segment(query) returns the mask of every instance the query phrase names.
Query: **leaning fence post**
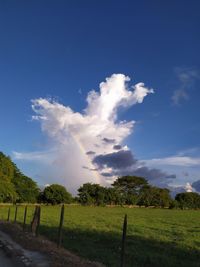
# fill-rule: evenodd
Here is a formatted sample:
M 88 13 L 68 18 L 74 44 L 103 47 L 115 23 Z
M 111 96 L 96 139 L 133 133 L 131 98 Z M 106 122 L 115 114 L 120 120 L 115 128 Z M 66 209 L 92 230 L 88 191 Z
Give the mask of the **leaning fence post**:
M 64 218 L 64 203 L 61 208 L 60 220 L 59 229 L 58 236 L 58 240 L 57 244 L 58 248 L 61 246 L 62 236 L 62 230 Z
M 125 265 L 125 243 L 126 239 L 127 225 L 127 213 L 124 218 L 123 227 L 122 240 L 121 255 L 121 263 L 120 267 L 124 267 Z
M 41 213 L 41 208 L 42 207 L 38 206 L 38 212 L 37 221 L 36 232 L 36 236 L 38 236 L 39 232 L 40 221 Z
M 8 214 L 7 221 L 11 220 L 10 219 L 10 210 L 11 212 L 10 206 L 8 210 Z
M 31 224 L 31 232 L 35 234 L 36 235 L 38 234 L 39 226 L 38 224 L 40 223 L 40 206 L 35 206 L 35 209 L 33 217 Z
M 16 224 L 17 218 L 18 206 L 16 204 L 15 213 L 14 221 Z
M 23 232 L 25 229 L 26 224 L 27 210 L 27 206 L 25 206 L 24 215 L 23 228 Z

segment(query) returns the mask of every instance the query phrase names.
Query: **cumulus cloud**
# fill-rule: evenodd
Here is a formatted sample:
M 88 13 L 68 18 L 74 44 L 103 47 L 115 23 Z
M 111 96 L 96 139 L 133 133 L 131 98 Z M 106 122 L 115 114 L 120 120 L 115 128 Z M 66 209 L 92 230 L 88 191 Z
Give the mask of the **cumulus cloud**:
M 189 98 L 189 90 L 194 87 L 195 81 L 200 79 L 200 71 L 196 69 L 188 68 L 182 68 L 178 67 L 180 68 L 175 68 L 175 72 L 179 82 L 179 87 L 173 92 L 172 99 L 173 104 L 178 105 L 180 105 L 181 101 L 184 100 L 188 100 Z
M 25 160 L 41 161 L 46 160 L 50 163 L 48 167 L 48 175 L 56 176 L 55 181 L 62 183 L 68 187 L 76 189 L 81 183 L 90 181 L 100 183 L 106 183 L 105 176 L 100 174 L 111 172 L 119 167 L 125 168 L 130 164 L 132 167 L 136 161 L 127 147 L 123 145 L 124 140 L 132 133 L 134 126 L 134 121 L 118 121 L 118 113 L 120 107 L 129 107 L 138 103 L 142 103 L 144 99 L 148 94 L 153 93 L 153 89 L 146 88 L 144 83 L 138 83 L 128 88 L 129 77 L 122 74 L 114 74 L 99 85 L 99 92 L 93 90 L 88 93 L 87 100 L 87 106 L 82 113 L 76 112 L 70 108 L 50 99 L 40 98 L 32 100 L 32 107 L 34 113 L 33 119 L 40 122 L 41 126 L 42 132 L 48 136 L 51 151 L 24 153 L 15 152 L 16 159 Z
M 188 182 L 187 182 L 185 187 L 185 191 L 188 192 L 193 192 L 193 190 L 192 185 Z

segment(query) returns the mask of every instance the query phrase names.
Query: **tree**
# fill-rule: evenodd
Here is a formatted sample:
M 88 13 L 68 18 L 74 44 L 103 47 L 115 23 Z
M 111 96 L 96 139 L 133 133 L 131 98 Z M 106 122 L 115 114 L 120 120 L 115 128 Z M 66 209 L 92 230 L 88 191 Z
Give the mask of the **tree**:
M 186 192 L 184 193 L 180 193 L 176 195 L 175 200 L 179 203 L 179 207 L 183 209 L 185 208 L 194 209 L 200 208 L 200 195 L 198 193 L 192 192 Z
M 16 191 L 14 186 L 11 181 L 14 175 L 14 165 L 10 159 L 10 158 L 6 156 L 1 152 L 0 153 L 0 202 L 15 202 L 16 198 Z
M 32 203 L 36 203 L 39 195 L 39 189 L 36 183 L 30 178 L 20 173 L 15 173 L 14 177 L 12 180 L 13 184 L 14 184 L 17 195 L 17 202 L 23 203 L 21 202 Z
M 171 198 L 169 192 L 170 192 L 169 190 L 165 188 L 161 188 L 153 187 L 153 198 L 151 204 L 152 206 L 163 207 L 163 208 L 165 207 L 169 207 L 171 200 Z
M 106 192 L 107 194 L 106 188 L 103 187 L 98 184 L 86 183 L 85 182 L 78 190 L 79 201 L 81 204 L 88 205 L 105 205 L 106 199 Z
M 125 204 L 126 201 L 123 195 L 124 194 L 122 194 L 115 188 L 108 187 L 110 188 L 105 188 L 106 192 L 104 200 L 105 200 L 105 204 L 110 205 L 121 205 Z
M 64 186 L 57 184 L 53 184 L 51 185 L 46 187 L 43 192 L 42 195 L 42 202 L 46 203 L 50 203 L 50 204 L 54 205 L 62 203 L 71 203 L 72 201 L 72 195 L 68 192 Z
M 0 179 L 0 203 L 3 202 L 10 202 L 12 203 L 16 201 L 17 194 L 16 193 L 14 186 L 11 182 L 5 181 Z
M 147 186 L 144 186 L 140 193 L 137 204 L 140 206 L 147 206 L 145 207 L 151 206 L 151 205 L 153 201 L 154 195 L 154 191 L 152 186 L 149 185 L 145 185 Z
M 132 176 L 122 176 L 124 177 L 119 177 L 112 185 L 118 192 L 122 199 L 125 199 L 125 203 L 128 204 L 136 204 L 141 191 L 144 187 L 144 186 L 148 185 L 148 183 L 146 179 L 142 177 Z
M 12 161 L 9 157 L 5 156 L 1 151 L 0 153 L 0 201 L 7 202 L 36 202 L 38 196 L 39 190 L 36 183 L 30 178 L 24 175 L 17 167 Z
M 160 188 L 153 186 L 147 185 L 141 190 L 137 204 L 140 205 L 148 206 L 165 207 L 169 207 L 169 206 L 171 202 L 170 192 L 168 189 L 164 188 Z
M 5 156 L 1 151 L 0 153 L 0 179 L 2 180 L 11 181 L 12 177 L 13 179 L 14 174 L 15 166 L 14 164 L 9 157 Z

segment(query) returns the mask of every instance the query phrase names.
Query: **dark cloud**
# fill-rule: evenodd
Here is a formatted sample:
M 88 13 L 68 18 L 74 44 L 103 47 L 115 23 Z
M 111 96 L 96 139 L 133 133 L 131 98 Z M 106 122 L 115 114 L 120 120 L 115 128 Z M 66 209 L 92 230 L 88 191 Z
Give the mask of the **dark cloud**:
M 93 151 L 89 151 L 85 153 L 88 155 L 94 155 L 96 153 Z
M 108 167 L 110 167 L 114 169 L 121 169 L 126 168 L 131 166 L 137 162 L 134 158 L 132 153 L 128 150 L 120 150 L 120 151 L 107 154 L 103 155 L 104 154 L 96 156 L 93 160 L 93 163 L 97 165 L 100 169 L 102 169 L 107 166 Z
M 172 174 L 170 175 L 166 175 L 166 177 L 164 178 L 171 179 L 175 179 L 177 177 L 176 174 Z
M 122 149 L 122 146 L 120 145 L 114 145 L 113 148 L 114 150 L 118 150 Z
M 190 176 L 189 175 L 189 173 L 187 172 L 183 172 L 183 175 L 186 177 Z
M 112 173 L 102 172 L 101 175 L 105 177 L 112 177 L 114 175 Z
M 164 172 L 159 169 L 154 168 L 152 169 L 145 166 L 139 167 L 133 165 L 133 166 L 130 167 L 125 169 L 113 170 L 112 175 L 119 176 L 131 175 L 143 177 L 147 179 L 152 185 L 154 185 L 162 187 L 168 187 L 168 182 L 172 181 L 170 180 L 176 178 L 176 176 L 175 174 L 169 175 L 169 174 Z
M 145 178 L 151 183 L 158 186 L 162 186 L 162 187 L 167 185 L 167 182 L 169 182 L 169 180 L 177 178 L 175 174 L 168 175 L 170 174 L 164 172 L 159 169 L 154 168 L 152 169 L 145 166 L 139 168 L 134 171 L 134 175 L 143 177 Z
M 96 168 L 90 168 L 86 166 L 82 166 L 83 169 L 86 169 L 92 171 L 98 171 L 98 169 Z
M 102 171 L 101 175 L 107 178 L 115 176 L 122 176 L 131 175 L 138 176 L 146 178 L 149 182 L 151 184 L 156 186 L 165 187 L 169 187 L 168 185 L 171 180 L 175 179 L 177 175 L 167 173 L 159 169 L 155 168 L 150 168 L 146 166 L 141 162 L 136 159 L 135 158 L 130 150 L 121 150 L 119 151 L 107 154 L 98 155 L 93 159 L 93 163 Z M 113 170 L 110 172 L 105 172 L 103 171 L 105 167 L 109 167 Z
M 192 183 L 192 187 L 198 192 L 200 192 L 200 180 L 198 180 Z
M 103 142 L 110 144 L 113 144 L 117 141 L 115 139 L 103 138 L 103 140 L 102 138 Z

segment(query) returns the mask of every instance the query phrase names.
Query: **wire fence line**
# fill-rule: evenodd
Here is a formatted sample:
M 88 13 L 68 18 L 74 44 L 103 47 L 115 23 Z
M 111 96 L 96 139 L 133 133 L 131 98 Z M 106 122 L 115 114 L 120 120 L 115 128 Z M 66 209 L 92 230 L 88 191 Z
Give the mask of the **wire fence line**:
M 12 223 L 17 223 L 21 225 L 24 232 L 29 232 L 29 231 L 37 237 L 40 233 L 41 215 L 42 205 L 35 204 L 31 205 L 26 204 L 14 205 L 7 205 L 9 204 L 4 205 L 0 204 L 0 218 L 2 221 L 6 221 Z M 65 210 L 66 206 L 63 204 L 61 205 L 60 206 L 60 212 L 57 216 L 58 225 L 57 228 L 57 236 L 56 240 L 58 248 L 62 247 L 63 237 L 64 218 Z M 121 247 L 120 260 L 119 265 L 120 267 L 124 267 L 125 265 L 125 255 L 126 253 L 125 248 L 127 229 L 127 214 L 125 214 L 124 217 L 122 227 L 122 233 L 121 244 L 118 245 Z M 2 210 L 3 208 L 3 212 L 1 212 Z

